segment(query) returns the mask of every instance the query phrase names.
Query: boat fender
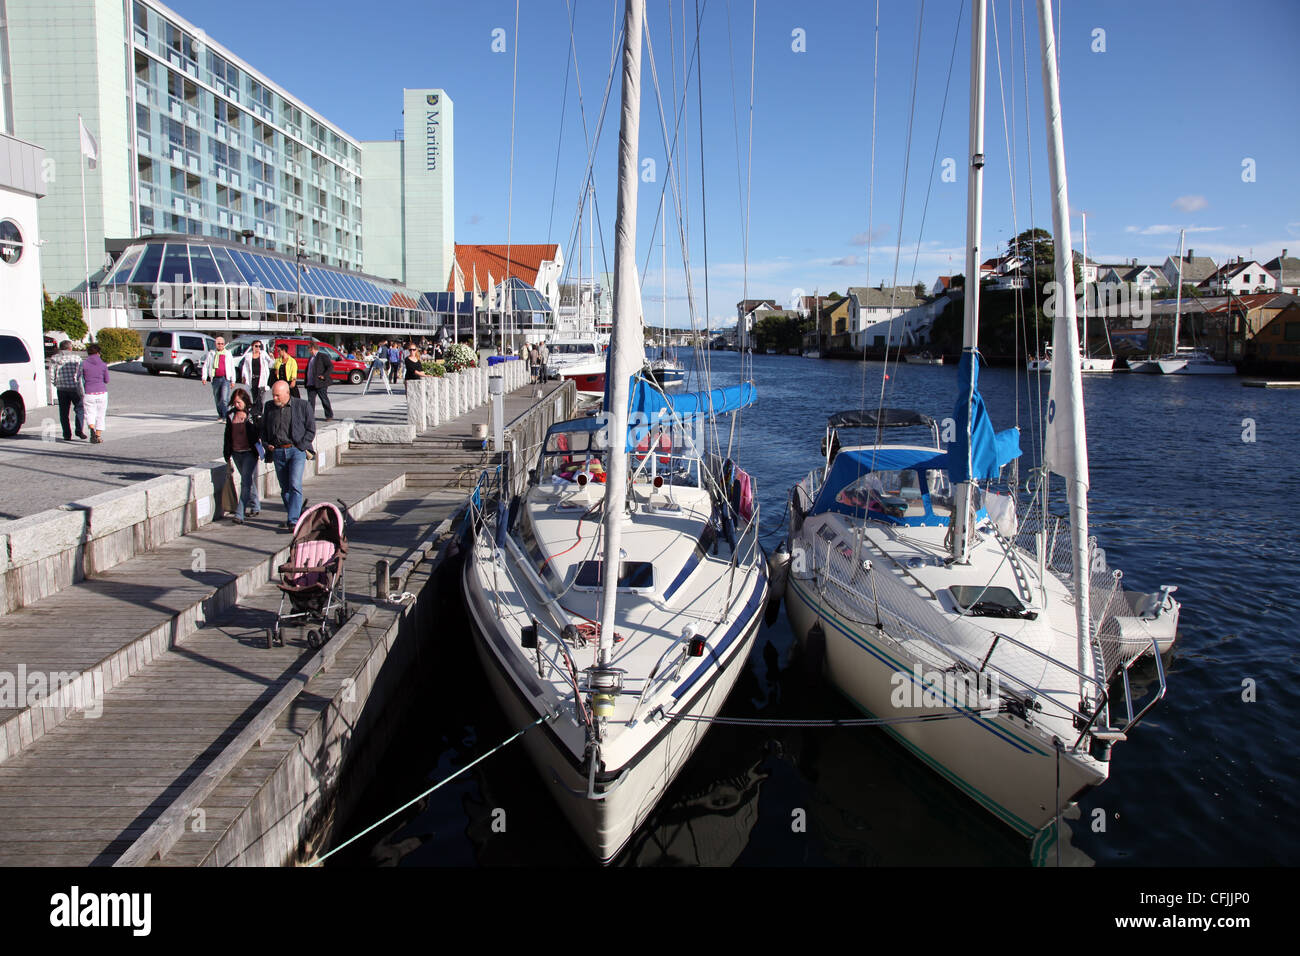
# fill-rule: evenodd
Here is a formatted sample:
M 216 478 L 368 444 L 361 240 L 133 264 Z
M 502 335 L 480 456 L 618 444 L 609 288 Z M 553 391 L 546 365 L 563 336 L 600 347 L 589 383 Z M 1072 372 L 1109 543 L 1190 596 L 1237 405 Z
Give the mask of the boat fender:
M 804 641 L 804 669 L 806 674 L 811 677 L 822 677 L 825 654 L 825 633 L 819 620 L 810 629 Z
M 516 523 L 521 505 L 521 496 L 515 495 L 511 501 L 508 515 L 507 530 L 512 533 L 514 532 Z
M 497 508 L 496 534 L 495 537 L 497 548 L 505 548 L 507 535 L 509 531 L 508 522 L 508 512 L 505 502 L 499 502 Z

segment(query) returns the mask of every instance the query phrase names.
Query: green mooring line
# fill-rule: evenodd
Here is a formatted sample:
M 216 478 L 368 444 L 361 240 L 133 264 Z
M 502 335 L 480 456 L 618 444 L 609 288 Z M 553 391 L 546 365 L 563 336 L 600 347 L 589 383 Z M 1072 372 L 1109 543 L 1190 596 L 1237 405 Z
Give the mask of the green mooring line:
M 315 859 L 311 865 L 318 866 L 325 860 L 375 829 L 406 809 L 483 761 L 547 719 L 548 715 L 543 715 L 534 722 L 516 733 L 440 782 L 429 788 L 352 837 Z

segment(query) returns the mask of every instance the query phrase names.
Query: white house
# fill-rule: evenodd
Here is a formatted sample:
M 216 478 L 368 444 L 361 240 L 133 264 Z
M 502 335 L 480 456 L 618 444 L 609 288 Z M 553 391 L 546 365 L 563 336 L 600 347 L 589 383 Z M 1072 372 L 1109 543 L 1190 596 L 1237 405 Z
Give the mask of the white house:
M 1278 279 L 1256 260 L 1245 261 L 1239 256 L 1236 262 L 1225 264 L 1200 283 L 1198 287 L 1212 294 L 1231 294 L 1240 295 L 1260 291 L 1264 292 L 1277 291 Z
M 0 394 L 22 387 L 23 402 L 27 410 L 47 405 L 42 323 L 41 236 L 38 221 L 38 200 L 46 194 L 42 168 L 45 151 L 41 148 L 0 131 L 0 327 L 22 339 L 33 365 L 34 381 L 0 381 Z
M 1097 282 L 1099 286 L 1117 286 L 1125 284 L 1154 292 L 1169 287 L 1169 282 L 1162 271 L 1154 266 L 1138 264 L 1136 258 L 1125 264 L 1099 264 Z
M 916 297 L 915 288 L 910 286 L 882 287 L 850 287 L 848 291 L 850 302 L 850 327 L 853 333 L 852 340 L 855 348 L 909 345 L 928 343 L 930 332 L 934 319 L 948 302 L 947 295 L 931 301 Z

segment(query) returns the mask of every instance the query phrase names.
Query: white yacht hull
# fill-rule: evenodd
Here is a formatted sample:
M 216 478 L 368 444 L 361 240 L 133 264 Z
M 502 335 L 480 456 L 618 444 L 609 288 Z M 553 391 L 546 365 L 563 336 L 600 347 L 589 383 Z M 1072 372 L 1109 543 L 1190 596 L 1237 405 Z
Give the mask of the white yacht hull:
M 617 855 L 653 810 L 709 728 L 707 721 L 643 716 L 639 724 L 646 739 L 628 759 L 617 765 L 606 763 L 595 781 L 599 798 L 588 797 L 589 780 L 584 758 L 585 731 L 574 718 L 572 704 L 555 697 L 537 677 L 533 663 L 519 647 L 519 634 L 508 633 L 509 612 L 498 613 L 479 575 L 486 572 L 475 562 L 476 548 L 468 555 L 462 583 L 474 628 L 475 651 L 510 725 L 519 729 L 534 723 L 551 707 L 559 716 L 529 730 L 522 742 L 544 785 L 589 852 L 603 864 Z M 714 667 L 663 709 L 676 714 L 707 719 L 717 715 L 746 666 L 767 600 L 767 575 L 760 573 L 747 600 L 736 604 L 736 620 L 730 622 Z
M 1105 373 L 1114 371 L 1114 358 L 1081 357 L 1081 371 L 1086 372 Z
M 1086 790 L 1105 781 L 1109 764 L 1063 750 L 1059 756 L 1060 785 L 1057 781 L 1058 756 L 1050 740 L 1008 713 L 984 718 L 968 710 L 971 716 L 884 726 L 885 730 L 923 763 L 1021 835 L 1029 838 L 1053 822 L 1056 813 Z M 896 693 L 897 673 L 911 674 L 918 662 L 872 625 L 856 624 L 839 616 L 819 601 L 812 581 L 790 575 L 785 592 L 787 614 L 798 639 L 808 652 L 808 633 L 820 622 L 825 646 L 810 651 L 823 654 L 825 676 L 858 707 L 870 716 L 898 717 L 932 715 L 941 712 L 933 708 L 899 708 L 891 697 Z

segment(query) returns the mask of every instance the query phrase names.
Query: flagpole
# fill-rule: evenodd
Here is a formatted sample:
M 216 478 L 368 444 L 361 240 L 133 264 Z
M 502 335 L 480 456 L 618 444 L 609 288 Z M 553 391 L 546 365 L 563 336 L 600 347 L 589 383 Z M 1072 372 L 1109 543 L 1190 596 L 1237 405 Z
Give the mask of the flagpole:
M 88 229 L 85 187 L 85 169 L 84 148 L 79 148 L 79 165 L 81 188 L 81 198 L 83 222 L 83 244 L 85 275 L 85 299 L 87 311 L 89 310 L 90 304 L 88 237 Z M 79 147 L 82 141 L 82 131 L 85 127 L 80 113 L 78 114 L 79 130 Z

